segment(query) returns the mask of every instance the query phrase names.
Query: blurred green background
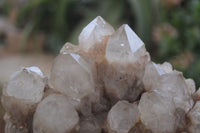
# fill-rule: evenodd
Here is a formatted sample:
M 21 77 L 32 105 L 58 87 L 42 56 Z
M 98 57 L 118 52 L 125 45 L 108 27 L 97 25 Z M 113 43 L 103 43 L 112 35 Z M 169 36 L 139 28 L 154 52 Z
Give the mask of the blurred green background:
M 196 83 L 197 89 L 200 85 L 200 0 L 56 0 L 0 0 L 0 22 L 2 17 L 6 22 L 8 28 L 2 30 L 0 25 L 0 44 L 1 48 L 11 52 L 16 52 L 28 54 L 29 53 L 52 54 L 56 55 L 64 43 L 68 41 L 78 45 L 78 36 L 84 26 L 85 26 L 93 19 L 97 16 L 101 16 L 116 29 L 123 23 L 127 23 L 138 35 L 145 43 L 147 49 L 150 53 L 154 62 L 158 63 L 162 63 L 165 61 L 171 62 L 175 69 L 182 71 L 185 77 L 194 79 Z

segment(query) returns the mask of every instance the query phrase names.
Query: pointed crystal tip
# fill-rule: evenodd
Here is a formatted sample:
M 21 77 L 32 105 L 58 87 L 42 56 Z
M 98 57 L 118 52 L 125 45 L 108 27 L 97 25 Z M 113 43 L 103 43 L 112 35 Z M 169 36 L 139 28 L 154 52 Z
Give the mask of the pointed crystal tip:
M 82 48 L 85 52 L 86 50 L 86 52 L 92 48 L 97 47 L 94 45 L 101 45 L 105 38 L 113 33 L 114 31 L 113 27 L 109 24 L 100 16 L 97 17 L 88 24 L 82 31 L 79 36 L 79 44 L 80 48 Z
M 142 45 L 144 45 L 143 41 L 138 37 L 136 33 L 132 30 L 128 24 L 124 24 L 119 28 L 122 28 L 125 32 L 128 40 L 130 44 L 130 47 L 132 51 L 133 52 L 137 51 Z
M 106 51 L 106 58 L 109 60 L 117 60 L 123 58 L 127 58 L 125 59 L 135 56 L 134 54 L 138 51 L 141 50 L 139 53 L 140 54 L 146 53 L 145 47 L 142 48 L 143 45 L 144 47 L 144 43 L 142 41 L 136 34 L 127 24 L 123 24 L 116 32 L 111 35 L 108 41 Z
M 72 44 L 68 42 L 64 44 L 60 51 L 60 54 L 64 54 L 75 53 L 79 53 L 80 51 L 79 47 L 77 47 L 77 46 Z

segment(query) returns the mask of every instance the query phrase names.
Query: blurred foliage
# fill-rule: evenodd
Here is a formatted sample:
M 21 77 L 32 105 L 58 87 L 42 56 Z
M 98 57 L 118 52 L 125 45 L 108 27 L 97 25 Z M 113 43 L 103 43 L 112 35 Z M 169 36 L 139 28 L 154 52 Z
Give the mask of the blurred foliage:
M 0 3 L 0 14 L 4 15 L 8 15 L 9 12 L 11 8 L 11 6 L 10 2 L 4 1 L 6 0 L 1 0 Z
M 138 31 L 139 36 L 141 36 L 145 43 L 150 42 L 151 37 L 152 23 L 152 16 L 153 2 L 148 1 L 144 0 L 136 1 L 138 0 L 118 0 L 117 2 L 114 0 L 100 0 L 102 1 L 94 0 L 60 0 L 56 2 L 53 0 L 32 0 L 32 1 L 25 6 L 25 7 L 20 10 L 18 20 L 19 26 L 26 29 L 27 25 L 31 25 L 33 29 L 31 33 L 37 33 L 39 31 L 45 32 L 47 36 L 47 48 L 54 52 L 58 52 L 58 50 L 62 46 L 64 42 L 69 41 L 75 44 L 79 43 L 78 42 L 77 38 L 83 27 L 87 24 L 98 15 L 102 16 L 104 18 L 116 28 L 117 28 L 123 23 L 128 23 L 132 27 Z M 142 6 L 145 5 L 145 8 Z
M 200 51 L 199 53 L 200 47 L 200 1 L 198 0 L 188 0 L 190 1 L 184 0 L 186 1 L 181 2 L 181 5 L 172 7 L 168 7 L 162 6 L 163 8 L 161 11 L 161 23 L 166 22 L 171 26 L 169 27 L 168 25 L 167 32 L 161 33 L 162 35 L 158 42 L 158 52 L 157 56 L 159 61 L 170 60 L 171 60 L 175 67 L 175 68 L 180 70 L 184 72 L 185 76 L 188 77 L 194 78 L 197 84 L 197 86 L 200 86 Z M 181 61 L 177 61 L 178 58 Z
M 174 65 L 176 69 L 183 71 L 185 76 L 188 77 L 194 78 L 198 87 L 200 84 L 200 54 L 198 51 L 200 48 L 200 0 L 117 0 L 74 0 L 30 0 L 20 8 L 18 15 L 17 25 L 23 29 L 26 36 L 27 37 L 34 34 L 43 33 L 46 35 L 46 50 L 57 53 L 62 46 L 67 41 L 71 42 L 74 44 L 78 44 L 78 36 L 84 26 L 85 26 L 94 18 L 99 15 L 101 16 L 117 29 L 121 24 L 125 23 L 129 24 L 132 28 L 145 43 L 148 50 L 152 54 L 152 59 L 156 62 L 170 61 Z M 0 11 L 4 10 L 5 14 L 7 14 L 10 7 L 6 1 L 7 6 L 3 6 L 5 9 L 0 8 Z

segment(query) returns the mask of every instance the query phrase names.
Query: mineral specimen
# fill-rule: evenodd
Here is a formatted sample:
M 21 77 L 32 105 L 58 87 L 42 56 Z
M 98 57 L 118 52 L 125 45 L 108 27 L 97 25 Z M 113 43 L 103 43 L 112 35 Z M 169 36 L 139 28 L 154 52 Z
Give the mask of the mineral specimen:
M 2 103 L 6 111 L 4 118 L 6 123 L 5 129 L 5 133 L 100 133 L 200 133 L 200 90 L 196 91 L 195 82 L 191 79 L 185 79 L 181 73 L 173 69 L 170 63 L 157 64 L 151 61 L 149 54 L 146 50 L 144 44 L 141 40 L 127 24 L 122 25 L 116 32 L 104 19 L 98 16 L 83 29 L 79 37 L 79 45 L 77 46 L 67 42 L 60 51 L 53 64 L 50 76 L 48 80 L 37 67 L 23 68 L 12 75 L 7 86 L 3 90 Z

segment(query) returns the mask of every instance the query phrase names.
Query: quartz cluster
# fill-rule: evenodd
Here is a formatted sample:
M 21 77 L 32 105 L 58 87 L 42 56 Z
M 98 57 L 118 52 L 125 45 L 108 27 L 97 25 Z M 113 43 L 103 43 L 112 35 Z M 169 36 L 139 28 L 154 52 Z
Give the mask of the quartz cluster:
M 170 63 L 157 64 L 152 62 L 143 42 L 127 24 L 122 25 L 116 32 L 102 17 L 98 16 L 84 28 L 80 34 L 78 46 L 66 43 L 60 51 L 60 54 L 56 57 L 52 67 L 50 77 L 45 77 L 38 67 L 31 67 L 23 68 L 12 75 L 7 85 L 3 90 L 2 103 L 6 111 L 4 118 L 6 122 L 5 133 L 200 133 L 200 91 L 196 91 L 195 84 L 192 79 L 185 79 L 181 73 L 173 69 Z

